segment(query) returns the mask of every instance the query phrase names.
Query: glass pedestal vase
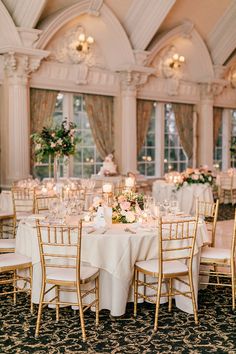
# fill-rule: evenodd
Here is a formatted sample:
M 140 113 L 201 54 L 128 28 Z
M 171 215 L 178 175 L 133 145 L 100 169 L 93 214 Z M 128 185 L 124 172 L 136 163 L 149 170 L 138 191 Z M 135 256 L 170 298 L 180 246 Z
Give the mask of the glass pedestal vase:
M 54 174 L 53 172 L 54 177 L 54 181 L 55 185 L 59 180 L 60 176 L 60 163 L 59 158 L 58 156 L 54 156 L 54 164 L 53 168 Z

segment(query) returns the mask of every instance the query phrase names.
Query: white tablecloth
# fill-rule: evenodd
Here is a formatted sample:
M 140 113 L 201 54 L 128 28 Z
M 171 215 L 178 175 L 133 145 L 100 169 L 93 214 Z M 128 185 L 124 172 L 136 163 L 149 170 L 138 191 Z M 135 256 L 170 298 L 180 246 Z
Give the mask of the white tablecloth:
M 82 261 L 88 263 L 93 266 L 100 268 L 100 309 L 109 309 L 112 316 L 120 316 L 125 313 L 127 301 L 132 301 L 131 288 L 133 273 L 134 263 L 139 260 L 152 259 L 157 257 L 157 237 L 156 230 L 138 229 L 136 234 L 125 232 L 124 230 L 127 225 L 117 224 L 111 227 L 104 235 L 98 230 L 91 234 L 84 233 L 82 239 Z M 33 267 L 33 285 L 32 294 L 34 303 L 38 303 L 41 286 L 41 272 L 40 259 L 36 229 L 32 222 L 26 221 L 22 221 L 19 226 L 16 237 L 16 252 L 27 256 L 32 257 Z M 201 247 L 205 241 L 208 241 L 208 234 L 204 223 L 199 225 L 196 246 L 196 253 L 194 257 L 194 276 L 193 276 L 196 295 L 197 296 L 198 289 L 199 257 Z M 184 311 L 192 314 L 192 307 L 191 300 L 178 296 L 176 299 L 176 305 Z
M 187 214 L 194 215 L 195 212 L 196 198 L 199 198 L 199 200 L 209 202 L 213 202 L 213 195 L 211 186 L 208 184 L 196 184 L 188 185 L 181 187 L 178 191 L 174 184 L 161 180 L 158 180 L 153 183 L 153 196 L 156 201 L 162 203 L 165 199 L 170 200 L 175 198 L 179 203 L 180 210 Z
M 13 208 L 12 195 L 11 191 L 2 191 L 0 195 L 0 210 L 7 211 L 13 213 Z

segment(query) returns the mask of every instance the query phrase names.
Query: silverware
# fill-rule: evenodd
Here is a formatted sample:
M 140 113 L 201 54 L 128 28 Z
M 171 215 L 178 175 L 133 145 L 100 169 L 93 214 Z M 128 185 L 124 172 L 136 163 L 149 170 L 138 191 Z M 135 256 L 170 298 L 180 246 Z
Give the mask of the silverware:
M 137 232 L 129 228 L 125 228 L 124 230 L 125 232 L 129 232 L 133 234 L 137 234 L 135 233 Z

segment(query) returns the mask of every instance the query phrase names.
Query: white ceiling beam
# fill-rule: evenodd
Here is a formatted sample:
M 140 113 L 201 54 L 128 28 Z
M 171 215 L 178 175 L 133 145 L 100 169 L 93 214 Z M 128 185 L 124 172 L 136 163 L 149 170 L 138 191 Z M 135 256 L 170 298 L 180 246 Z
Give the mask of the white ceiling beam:
M 236 1 L 232 1 L 232 2 L 221 17 L 213 29 L 209 34 L 207 40 L 207 44 L 210 50 L 212 58 L 214 64 L 222 65 L 225 62 L 236 47 L 236 21 L 235 23 L 236 15 Z
M 142 0 L 134 0 L 130 8 L 124 21 L 124 26 L 128 34 L 134 49 L 145 50 L 167 15 L 174 4 L 177 0 L 148 0 L 150 1 Z
M 21 0 L 15 2 L 15 6 L 13 11 L 12 13 L 12 17 L 16 25 L 17 26 L 27 28 L 34 28 L 36 25 L 47 1 L 47 0 Z

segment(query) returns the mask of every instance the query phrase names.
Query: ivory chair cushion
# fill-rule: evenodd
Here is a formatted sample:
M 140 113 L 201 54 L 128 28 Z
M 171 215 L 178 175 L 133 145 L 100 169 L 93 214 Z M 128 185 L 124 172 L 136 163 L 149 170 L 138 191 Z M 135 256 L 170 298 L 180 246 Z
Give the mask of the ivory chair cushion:
M 46 279 L 48 280 L 61 281 L 75 282 L 76 280 L 76 269 L 56 268 L 46 274 Z M 80 277 L 82 281 L 91 277 L 97 273 L 99 269 L 95 267 L 85 266 L 81 266 L 80 271 Z
M 30 263 L 31 263 L 31 258 L 25 256 L 20 254 L 14 253 L 6 253 L 0 255 L 0 271 L 4 271 L 4 268 L 12 267 L 13 268 L 17 268 L 22 266 L 22 268 L 26 265 Z
M 229 260 L 231 257 L 231 250 L 229 249 L 224 249 L 212 247 L 205 247 L 207 248 L 203 248 L 201 254 L 201 260 L 208 258 L 209 259 L 225 260 Z
M 184 273 L 188 273 L 188 268 L 184 263 L 174 260 L 176 261 L 171 261 L 163 262 L 163 274 L 173 274 Z M 159 261 L 156 259 L 151 259 L 153 260 L 142 261 L 136 262 L 136 266 L 145 270 L 149 272 L 158 274 L 159 272 Z
M 0 249 L 4 249 L 15 248 L 15 239 L 0 239 Z

